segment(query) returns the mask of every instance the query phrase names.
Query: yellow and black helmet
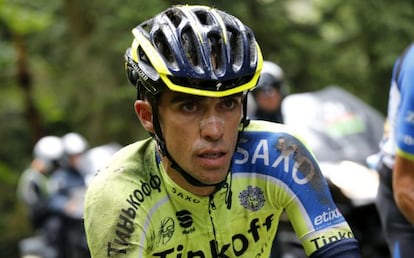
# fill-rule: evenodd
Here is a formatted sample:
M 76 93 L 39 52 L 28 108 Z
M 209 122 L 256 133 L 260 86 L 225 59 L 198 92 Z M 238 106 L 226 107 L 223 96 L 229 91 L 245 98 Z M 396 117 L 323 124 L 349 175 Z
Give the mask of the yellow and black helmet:
M 166 89 L 188 94 L 211 97 L 222 97 L 249 90 L 255 86 L 259 77 L 263 60 L 261 52 L 252 30 L 235 17 L 217 9 L 205 6 L 195 5 L 176 5 L 160 13 L 153 18 L 142 23 L 132 30 L 134 37 L 131 47 L 125 52 L 125 68 L 129 82 L 140 90 L 142 86 L 150 93 L 154 95 Z

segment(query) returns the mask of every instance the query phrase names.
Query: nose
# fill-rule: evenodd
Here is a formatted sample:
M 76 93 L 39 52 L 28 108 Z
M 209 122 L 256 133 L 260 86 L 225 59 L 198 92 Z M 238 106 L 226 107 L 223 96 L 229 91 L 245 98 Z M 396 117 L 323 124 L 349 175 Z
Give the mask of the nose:
M 208 116 L 201 120 L 200 125 L 201 136 L 206 139 L 210 141 L 216 141 L 220 139 L 223 135 L 224 131 L 224 119 L 219 116 L 217 115 L 219 114 L 212 114 Z

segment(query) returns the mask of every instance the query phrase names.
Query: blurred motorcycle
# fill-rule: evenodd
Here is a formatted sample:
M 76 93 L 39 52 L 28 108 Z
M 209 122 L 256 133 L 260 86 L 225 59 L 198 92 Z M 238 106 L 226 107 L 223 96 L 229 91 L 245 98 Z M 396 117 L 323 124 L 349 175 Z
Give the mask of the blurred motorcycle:
M 378 144 L 382 136 L 384 117 L 377 111 L 353 95 L 337 86 L 329 86 L 319 91 L 296 94 L 292 94 L 286 97 L 282 104 L 282 108 L 285 124 L 298 131 L 318 159 L 322 172 L 327 181 L 336 204 L 348 222 L 360 244 L 362 257 L 368 257 L 382 258 L 389 257 L 375 205 L 375 200 L 379 182 L 377 172 L 369 168 L 366 162 L 367 157 L 378 152 Z M 299 241 L 287 220 L 282 220 L 278 237 L 282 258 L 297 258 L 306 257 L 302 249 Z

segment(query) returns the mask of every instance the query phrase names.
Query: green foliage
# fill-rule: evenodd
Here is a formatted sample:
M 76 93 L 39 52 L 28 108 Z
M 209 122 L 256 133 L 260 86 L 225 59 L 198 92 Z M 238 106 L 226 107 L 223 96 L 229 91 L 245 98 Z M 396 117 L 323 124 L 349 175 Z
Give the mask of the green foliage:
M 0 253 L 2 257 L 18 257 L 18 247 L 17 245 L 19 240 L 27 236 L 31 233 L 31 228 L 29 223 L 27 214 L 23 206 L 17 201 L 16 190 L 16 183 L 18 179 L 18 174 L 5 164 L 0 161 L 0 208 L 1 212 L 0 221 L 0 230 L 1 234 Z
M 21 1 L 15 1 L 5 0 L 0 2 L 0 17 L 10 29 L 12 32 L 20 34 L 26 34 L 32 32 L 40 31 L 44 29 L 49 26 L 52 21 L 51 13 L 45 12 L 46 11 L 42 8 L 46 2 L 42 3 L 38 1 L 33 2 Z

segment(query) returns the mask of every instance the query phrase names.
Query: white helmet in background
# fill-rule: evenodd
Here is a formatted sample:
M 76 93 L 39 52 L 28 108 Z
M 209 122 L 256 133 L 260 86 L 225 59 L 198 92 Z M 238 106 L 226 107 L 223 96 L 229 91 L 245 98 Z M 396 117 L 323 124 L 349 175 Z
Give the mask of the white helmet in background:
M 284 73 L 281 67 L 277 64 L 271 61 L 264 60 L 263 63 L 261 74 L 259 80 L 257 84 L 253 90 L 252 89 L 253 94 L 258 91 L 261 90 L 272 87 L 277 89 L 282 92 L 282 96 L 286 95 L 286 91 L 284 83 Z
M 88 143 L 84 137 L 77 133 L 72 132 L 67 134 L 62 137 L 64 151 L 66 155 L 74 155 L 81 154 L 86 151 L 88 147 Z
M 265 60 L 263 61 L 263 65 L 261 73 L 264 74 L 269 74 L 274 77 L 274 80 L 277 80 L 282 82 L 284 79 L 284 75 L 283 71 L 279 65 L 271 61 Z
M 45 164 L 48 168 L 52 167 L 53 162 L 57 161 L 62 158 L 62 157 L 64 153 L 64 149 L 62 139 L 56 136 L 47 136 L 43 137 L 36 143 L 34 147 L 33 154 L 35 159 L 38 159 L 45 163 Z

